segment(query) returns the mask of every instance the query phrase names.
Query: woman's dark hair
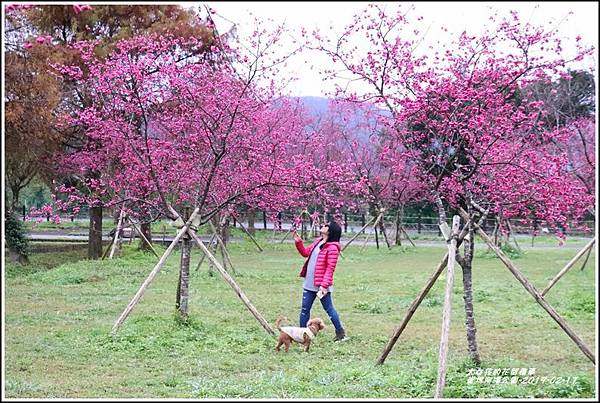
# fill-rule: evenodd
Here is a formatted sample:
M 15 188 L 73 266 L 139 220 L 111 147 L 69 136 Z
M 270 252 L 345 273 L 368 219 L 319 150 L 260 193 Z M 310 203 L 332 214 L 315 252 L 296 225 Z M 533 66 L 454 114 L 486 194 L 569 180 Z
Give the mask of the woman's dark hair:
M 337 222 L 331 220 L 328 224 L 329 230 L 327 242 L 339 242 L 340 240 L 342 230 L 340 226 Z

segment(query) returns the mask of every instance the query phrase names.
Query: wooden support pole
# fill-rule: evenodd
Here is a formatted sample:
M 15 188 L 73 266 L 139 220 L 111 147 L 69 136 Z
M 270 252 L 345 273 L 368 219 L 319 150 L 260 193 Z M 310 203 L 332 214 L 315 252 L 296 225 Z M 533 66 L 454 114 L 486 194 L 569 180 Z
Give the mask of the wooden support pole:
M 375 217 L 372 217 L 370 221 L 363 225 L 363 226 L 347 243 L 343 246 L 342 251 L 354 241 L 366 228 L 372 221 L 376 219 Z
M 411 319 L 414 313 L 426 296 L 447 265 L 448 259 L 448 252 L 447 252 L 415 299 L 409 307 L 407 313 L 398 327 L 394 331 L 377 362 L 378 365 L 382 365 L 395 344 Z M 458 238 L 457 247 L 461 244 L 463 240 L 468 233 L 467 227 L 469 226 L 465 225 L 462 230 Z M 483 220 L 486 214 L 484 214 L 481 221 Z
M 130 313 L 141 297 L 148 286 L 158 273 L 181 238 L 187 231 L 193 220 L 199 212 L 199 208 L 195 208 L 190 217 L 184 225 L 178 232 L 173 240 L 158 262 L 143 283 L 133 298 L 114 324 L 111 332 L 114 336 L 118 328 Z
M 239 222 L 240 226 L 244 233 L 248 235 L 253 242 L 257 247 L 260 252 L 262 252 L 264 251 L 257 241 L 244 226 L 240 220 Z
M 109 244 L 103 254 L 101 258 L 103 260 L 105 259 L 109 252 L 112 248 L 113 243 L 116 241 L 116 237 L 118 236 L 118 232 L 115 232 L 115 233 L 111 239 L 111 240 Z
M 221 238 L 218 234 L 217 230 L 212 222 L 209 221 L 211 228 L 214 233 L 215 237 L 223 255 L 223 257 L 222 255 L 224 261 L 226 260 L 230 266 L 234 273 L 236 273 L 235 267 L 233 265 L 229 254 L 226 247 Z
M 194 231 L 190 230 L 188 232 L 202 251 L 217 269 L 224 279 L 233 289 L 248 309 L 261 325 L 270 335 L 274 336 L 275 333 L 269 324 L 264 318 L 256 309 L 240 288 L 235 281 L 204 245 Z
M 591 241 L 586 244 L 584 248 L 579 251 L 559 272 L 548 284 L 541 294 L 543 296 L 545 296 L 547 292 L 551 289 L 562 276 L 575 265 L 575 264 L 586 252 L 592 248 L 595 242 L 595 236 Z
M 457 214 L 453 218 L 451 239 L 448 246 L 448 257 L 446 283 L 442 320 L 442 325 L 438 361 L 438 376 L 435 394 L 434 398 L 442 398 L 445 384 L 445 379 L 447 364 L 448 343 L 451 318 L 451 311 L 452 291 L 454 279 L 454 269 L 456 261 L 456 256 L 457 242 L 460 218 Z
M 509 234 L 511 234 L 516 247 L 519 252 L 522 252 L 522 250 L 519 245 L 517 241 L 515 232 L 513 231 L 512 226 L 509 219 L 506 219 L 507 225 L 509 230 Z
M 362 228 L 343 246 L 342 251 L 354 241 L 367 227 L 369 225 L 376 219 L 376 217 L 372 217 L 368 222 L 364 224 Z
M 419 305 L 424 299 L 438 278 L 446 267 L 448 260 L 448 253 L 446 253 L 442 260 L 438 265 L 426 283 L 408 309 L 407 313 L 398 327 L 394 330 L 393 334 L 386 345 L 381 355 L 378 359 L 377 364 L 382 365 L 398 339 L 406 327 Z
M 286 233 L 282 239 L 281 239 L 280 243 L 282 244 L 286 239 L 288 237 L 292 230 L 292 228 L 290 228 Z
M 595 355 L 585 344 L 581 339 L 568 325 L 550 304 L 544 300 L 543 296 L 536 289 L 501 250 L 497 247 L 486 233 L 477 226 L 475 228 L 478 234 L 490 247 L 496 254 L 508 269 L 534 298 L 539 305 L 548 313 L 574 342 L 589 360 L 595 365 Z M 462 209 L 458 210 L 463 219 L 468 219 L 468 214 Z
M 360 251 L 362 254 L 362 252 L 365 248 L 370 238 L 371 234 L 369 232 L 366 237 L 364 241 L 362 246 L 361 247 Z
M 196 271 L 198 271 L 206 256 L 204 253 L 203 253 L 198 264 L 196 268 Z M 209 247 L 210 247 L 215 239 L 216 235 L 214 232 L 209 242 L 208 243 Z
M 593 249 L 594 248 L 590 248 L 582 265 L 580 271 L 583 271 L 584 269 L 585 268 L 590 256 Z
M 377 226 L 382 218 L 383 216 L 383 212 L 379 212 L 381 213 L 378 215 L 376 220 L 373 225 L 373 230 L 374 230 L 377 247 L 379 249 L 378 237 L 377 230 Z
M 378 242 L 377 239 L 377 224 L 379 223 L 379 219 L 381 218 L 383 213 L 381 213 L 377 218 L 374 224 L 373 223 L 373 228 L 376 240 Z M 371 234 L 367 234 L 367 236 L 360 251 L 362 252 L 366 246 L 370 237 Z M 378 243 L 377 244 L 377 248 L 378 247 Z
M 400 226 L 401 231 L 405 234 L 406 237 L 412 245 L 414 247 L 416 247 L 415 243 L 412 240 L 406 231 L 403 226 Z
M 117 245 L 120 241 L 121 237 L 121 231 L 125 213 L 124 210 L 124 205 L 121 209 L 116 229 L 115 238 L 115 239 L 111 246 L 110 253 L 108 257 L 108 259 L 112 259 Z
M 155 256 L 159 258 L 159 256 L 153 246 L 147 238 L 143 233 L 132 220 L 128 217 L 127 216 L 127 221 L 133 226 L 135 230 L 140 236 L 144 242 L 148 245 Z

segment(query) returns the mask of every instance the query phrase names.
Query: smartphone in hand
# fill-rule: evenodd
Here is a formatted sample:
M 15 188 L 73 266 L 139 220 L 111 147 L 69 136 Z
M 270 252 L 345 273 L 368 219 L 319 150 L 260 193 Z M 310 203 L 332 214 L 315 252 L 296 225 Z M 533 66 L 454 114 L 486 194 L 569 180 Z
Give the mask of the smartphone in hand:
M 317 297 L 320 299 L 322 299 L 326 294 L 327 293 L 322 290 L 319 290 L 317 294 Z

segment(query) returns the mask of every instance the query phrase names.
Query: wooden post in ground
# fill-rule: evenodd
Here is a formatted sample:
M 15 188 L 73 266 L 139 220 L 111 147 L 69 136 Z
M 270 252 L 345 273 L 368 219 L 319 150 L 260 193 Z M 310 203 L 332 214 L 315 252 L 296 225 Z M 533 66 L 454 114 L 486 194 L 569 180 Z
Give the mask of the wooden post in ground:
M 515 232 L 513 231 L 512 226 L 509 219 L 506 219 L 507 224 L 509 231 L 509 238 L 511 234 L 513 239 L 513 240 L 518 251 L 521 252 L 522 252 L 522 250 L 519 245 L 517 241 Z
M 377 362 L 379 365 L 383 364 L 398 339 L 406 327 L 418 307 L 430 290 L 438 278 L 446 267 L 448 260 L 448 253 L 446 253 L 442 260 L 438 265 L 426 283 L 408 309 L 407 313 L 398 327 L 394 331 L 384 349 Z
M 372 217 L 349 241 L 343 246 L 342 251 L 354 241 L 367 227 L 369 225 L 376 219 L 376 217 Z
M 385 209 L 382 208 L 380 211 L 381 211 L 381 219 L 379 223 L 380 231 L 382 234 L 386 243 L 388 249 L 391 249 L 391 245 L 387 236 L 387 235 L 385 227 L 385 222 L 384 215 Z
M 230 256 L 226 248 L 224 243 L 221 238 L 218 234 L 217 230 L 212 222 L 209 221 L 211 228 L 214 233 L 219 247 L 220 247 L 223 257 L 224 262 L 225 264 L 225 259 L 231 268 L 234 274 L 237 274 L 235 268 L 232 263 Z
M 435 395 L 434 398 L 442 398 L 445 384 L 445 379 L 447 363 L 448 342 L 449 336 L 451 317 L 451 309 L 452 291 L 454 279 L 454 268 L 456 260 L 456 254 L 458 233 L 460 220 L 459 216 L 455 215 L 453 219 L 451 239 L 448 246 L 448 257 L 446 283 L 442 320 L 442 325 L 438 361 L 438 375 Z
M 572 329 L 568 325 L 556 311 L 543 297 L 531 283 L 527 279 L 523 274 L 499 248 L 493 244 L 493 240 L 477 226 L 475 228 L 479 236 L 487 243 L 508 269 L 517 279 L 522 285 L 532 296 L 541 307 L 542 307 L 573 341 L 589 360 L 595 365 L 595 355 Z M 468 214 L 461 208 L 459 212 L 463 219 L 468 219 Z
M 184 225 L 179 231 L 169 246 L 153 269 L 147 277 L 133 298 L 113 325 L 111 333 L 114 335 L 119 327 L 130 313 L 141 297 L 148 286 L 158 273 L 181 238 L 187 231 L 193 220 L 199 212 L 199 208 L 195 208 L 190 217 Z
M 374 222 L 373 227 L 374 232 L 377 246 L 377 249 L 379 249 L 379 247 L 377 235 L 377 226 L 380 220 L 383 216 L 383 212 L 381 212 L 377 217 L 376 221 Z M 361 253 L 366 246 L 370 236 L 370 234 L 367 234 L 367 236 L 365 240 L 361 249 Z
M 198 271 L 206 256 L 207 255 L 203 254 L 202 255 L 196 268 L 196 271 Z M 215 239 L 216 235 L 214 232 L 211 238 L 208 243 L 209 246 L 207 247 L 210 247 Z
M 590 256 L 593 249 L 594 248 L 590 248 L 582 265 L 580 269 L 580 271 L 583 271 L 584 269 L 585 268 Z
M 415 299 L 409 307 L 407 313 L 398 327 L 394 331 L 377 362 L 378 365 L 382 365 L 395 344 L 411 319 L 417 308 L 427 295 L 430 290 L 447 265 L 448 259 L 448 252 L 447 252 Z M 461 244 L 466 235 L 468 234 L 467 225 L 465 225 L 461 231 L 457 243 L 457 248 Z M 482 217 L 484 220 L 485 214 Z
M 274 336 L 275 333 L 269 324 L 264 318 L 256 309 L 232 277 L 227 273 L 216 259 L 204 245 L 200 239 L 193 230 L 189 230 L 188 232 L 202 251 L 217 269 L 224 279 L 233 289 L 248 309 L 261 325 L 270 335 Z
M 282 244 L 287 238 L 291 232 L 293 227 L 291 227 L 286 233 L 282 239 L 281 239 L 280 243 Z
M 103 254 L 101 258 L 103 260 L 106 258 L 109 252 L 112 248 L 113 243 L 115 242 L 118 235 L 118 232 L 115 232 L 115 233 L 111 239 L 110 243 L 109 244 Z
M 124 210 L 124 206 L 122 206 L 120 213 L 119 218 L 116 229 L 115 240 L 112 244 L 110 252 L 108 259 L 112 259 L 114 255 L 116 248 L 120 241 L 122 236 L 121 231 L 125 213 Z
M 153 246 L 143 233 L 132 220 L 128 217 L 127 216 L 127 221 L 134 227 L 135 231 L 139 234 L 141 238 L 149 247 L 155 256 L 159 258 L 159 256 Z
M 248 235 L 253 242 L 257 247 L 260 252 L 263 252 L 263 248 L 261 247 L 257 241 L 244 226 L 240 220 L 239 222 L 240 226 L 244 233 Z
M 591 241 L 586 244 L 584 248 L 579 251 L 559 272 L 548 284 L 541 294 L 543 297 L 566 272 L 571 269 L 580 258 L 589 250 L 591 250 L 595 242 L 595 236 Z
M 403 226 L 400 226 L 401 231 L 405 234 L 406 237 L 412 245 L 413 247 L 417 247 L 416 246 L 406 231 Z
M 343 246 L 342 251 L 354 241 L 366 228 L 374 219 L 375 221 L 375 217 L 372 217 L 367 223 L 363 225 L 363 226 L 347 243 Z
M 360 252 L 363 253 L 361 252 L 365 249 L 368 242 L 370 238 L 371 234 L 369 233 L 368 233 L 364 241 L 362 246 L 361 247 Z

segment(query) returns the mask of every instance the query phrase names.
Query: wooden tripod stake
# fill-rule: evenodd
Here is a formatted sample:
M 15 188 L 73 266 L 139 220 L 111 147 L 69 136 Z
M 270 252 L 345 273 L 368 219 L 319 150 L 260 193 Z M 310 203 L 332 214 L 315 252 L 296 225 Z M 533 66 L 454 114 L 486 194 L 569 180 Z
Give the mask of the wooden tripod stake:
M 128 217 L 126 217 L 126 220 L 132 225 L 135 230 L 140 236 L 142 239 L 149 247 L 155 256 L 159 258 L 158 254 L 151 243 L 143 233 L 132 220 Z
M 445 268 L 448 262 L 449 253 L 447 251 L 446 253 L 424 286 L 409 307 L 405 316 L 398 327 L 394 331 L 380 356 L 377 361 L 378 366 L 379 365 L 383 364 L 397 341 L 405 329 L 415 312 Z M 468 225 L 465 225 L 461 231 L 457 241 L 457 248 L 468 234 Z M 487 213 L 484 213 L 480 219 L 479 224 L 485 219 Z
M 561 269 L 557 275 L 553 278 L 542 292 L 541 295 L 544 296 L 568 270 L 570 270 L 575 264 L 587 251 L 591 251 L 596 239 L 594 238 L 581 250 L 565 265 L 563 269 Z
M 212 230 L 217 241 L 219 247 L 221 251 L 224 262 L 223 266 L 225 267 L 225 261 L 226 259 L 227 263 L 231 268 L 233 272 L 237 274 L 232 262 L 230 256 L 224 243 L 222 239 L 218 234 L 218 232 L 213 223 L 209 221 L 210 226 Z
M 574 342 L 587 358 L 595 364 L 595 356 L 593 353 L 581 339 L 568 325 L 550 304 L 545 301 L 543 297 L 531 283 L 527 279 L 523 274 L 497 246 L 493 244 L 493 240 L 477 225 L 475 228 L 478 234 L 490 247 L 496 254 L 508 269 L 531 295 L 536 301 L 557 323 Z M 468 215 L 463 209 L 459 209 L 460 214 L 464 219 L 468 219 Z
M 443 391 L 445 384 L 445 379 L 447 363 L 448 342 L 451 318 L 451 309 L 452 291 L 454 279 L 454 269 L 456 261 L 456 252 L 460 217 L 455 215 L 453 219 L 451 239 L 448 246 L 448 256 L 446 284 L 442 322 L 441 336 L 439 352 L 438 367 L 438 374 L 435 398 L 439 398 L 443 397 Z
M 119 244 L 121 237 L 122 233 L 121 235 L 122 226 L 125 214 L 124 210 L 124 206 L 122 206 L 122 208 L 120 212 L 119 219 L 117 225 L 114 241 L 111 246 L 110 253 L 108 257 L 110 259 L 112 259 L 116 250 L 118 244 Z
M 187 231 L 193 220 L 199 212 L 199 208 L 195 208 L 187 221 L 177 234 L 158 262 L 137 291 L 135 295 L 113 325 L 111 333 L 114 335 L 119 327 L 128 316 L 132 310 L 139 301 L 148 286 L 158 273 L 166 261 L 169 256 L 175 248 L 178 242 Z
M 264 251 L 257 241 L 250 233 L 245 227 L 242 223 L 242 222 L 238 220 L 238 224 L 239 223 L 241 228 L 250 238 L 257 247 L 260 252 L 262 252 Z
M 348 247 L 371 223 L 372 221 L 376 219 L 376 217 L 372 217 L 353 237 L 343 246 L 342 251 L 344 251 L 346 247 Z
M 195 208 L 189 218 L 178 232 L 176 236 L 152 271 L 147 277 L 138 291 L 114 324 L 111 333 L 115 335 L 119 327 L 127 317 L 138 302 L 150 283 L 156 276 L 175 247 L 184 234 L 189 234 L 193 240 L 199 246 L 202 251 L 215 266 L 224 279 L 234 290 L 239 297 L 265 330 L 271 335 L 275 335 L 275 333 L 269 324 L 253 305 L 230 275 L 224 269 L 203 243 L 193 230 L 189 230 L 194 219 L 199 212 L 199 208 Z

